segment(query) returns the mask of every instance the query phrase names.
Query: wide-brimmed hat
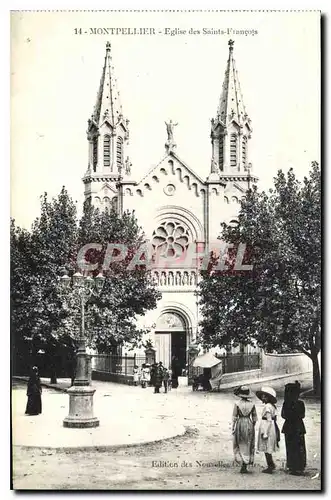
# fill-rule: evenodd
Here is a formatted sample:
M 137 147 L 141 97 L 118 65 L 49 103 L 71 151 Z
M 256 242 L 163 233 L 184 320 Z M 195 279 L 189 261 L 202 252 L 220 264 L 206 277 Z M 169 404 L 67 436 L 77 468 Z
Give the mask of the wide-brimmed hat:
M 251 396 L 251 392 L 248 386 L 240 386 L 235 389 L 234 394 L 235 395 L 239 397 L 250 398 Z
M 268 386 L 261 387 L 261 390 L 257 391 L 256 390 L 256 395 L 260 400 L 262 397 L 262 395 L 266 395 L 269 399 L 272 404 L 273 402 L 273 404 L 277 402 L 276 392 L 273 388 Z

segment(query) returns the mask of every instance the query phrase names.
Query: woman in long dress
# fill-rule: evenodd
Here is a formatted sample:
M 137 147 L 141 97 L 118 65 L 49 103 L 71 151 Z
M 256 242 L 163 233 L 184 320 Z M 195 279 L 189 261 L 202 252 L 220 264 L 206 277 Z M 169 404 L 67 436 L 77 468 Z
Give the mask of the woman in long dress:
M 28 400 L 27 402 L 25 414 L 30 415 L 37 415 L 42 413 L 42 408 L 41 395 L 42 391 L 41 384 L 38 371 L 38 367 L 34 366 L 30 377 L 28 381 L 27 390 L 27 394 Z
M 272 474 L 275 468 L 275 466 L 272 455 L 277 451 L 280 433 L 277 424 L 277 414 L 276 401 L 277 403 L 276 393 L 274 389 L 270 387 L 262 387 L 261 390 L 256 392 L 256 396 L 264 403 L 258 435 L 258 450 L 265 453 L 265 456 L 268 467 L 261 472 Z
M 302 475 L 306 465 L 305 426 L 303 420 L 305 417 L 305 406 L 303 401 L 299 399 L 301 386 L 297 380 L 295 383 L 286 384 L 285 388 L 284 401 L 281 416 L 285 421 L 282 430 L 285 436 L 287 463 L 287 467 L 291 475 Z
M 233 392 L 233 393 L 241 399 L 234 405 L 233 414 L 233 423 L 232 428 L 234 457 L 236 462 L 241 463 L 241 473 L 247 473 L 247 466 L 254 464 L 255 442 L 255 425 L 257 421 L 257 415 L 255 405 L 250 400 L 251 395 L 249 388 L 245 386 L 241 386 Z

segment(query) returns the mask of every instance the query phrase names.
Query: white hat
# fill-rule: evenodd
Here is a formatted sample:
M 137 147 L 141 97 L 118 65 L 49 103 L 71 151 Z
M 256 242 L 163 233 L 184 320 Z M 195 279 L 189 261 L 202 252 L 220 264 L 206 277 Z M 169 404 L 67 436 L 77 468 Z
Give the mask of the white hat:
M 270 402 L 274 404 L 275 403 L 277 402 L 276 392 L 272 387 L 266 386 L 262 386 L 260 391 L 256 391 L 256 395 L 260 400 L 262 396 L 263 395 L 267 395 L 270 400 Z

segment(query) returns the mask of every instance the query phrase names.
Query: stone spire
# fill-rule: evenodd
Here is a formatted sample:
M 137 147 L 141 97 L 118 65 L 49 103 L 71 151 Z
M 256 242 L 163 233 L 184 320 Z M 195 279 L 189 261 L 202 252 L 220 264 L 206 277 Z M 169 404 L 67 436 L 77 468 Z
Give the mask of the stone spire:
M 216 118 L 211 120 L 211 136 L 213 148 L 211 166 L 211 171 L 215 172 L 216 167 L 220 173 L 226 173 L 243 172 L 247 167 L 248 163 L 247 152 L 248 140 L 251 136 L 251 121 L 248 115 L 244 104 L 237 71 L 233 54 L 234 50 L 234 44 L 233 40 L 229 40 L 229 54 L 225 74 L 219 105 L 217 111 Z
M 129 136 L 129 120 L 124 118 L 114 75 L 114 70 L 112 66 L 111 45 L 107 41 L 104 63 L 98 92 L 92 116 L 88 121 L 87 137 L 89 145 L 88 160 L 88 167 L 83 179 L 85 187 L 85 199 L 90 200 L 92 204 L 101 210 L 108 209 L 112 206 L 119 208 L 121 204 L 121 195 L 120 184 L 124 177 L 129 177 L 131 172 L 131 164 L 127 151 Z
M 100 174 L 107 174 L 113 177 L 120 175 L 121 168 L 123 169 L 126 156 L 125 151 L 129 139 L 128 120 L 123 117 L 122 109 L 114 75 L 114 68 L 112 67 L 111 46 L 109 41 L 106 45 L 106 53 L 98 92 L 96 102 L 92 116 L 88 121 L 88 128 L 87 133 L 89 144 L 89 154 L 88 171 Z
M 112 65 L 111 46 L 110 42 L 107 42 L 106 47 L 106 53 L 99 89 L 92 117 L 92 119 L 100 126 L 106 117 L 110 124 L 114 127 L 122 115 L 122 107 L 120 103 L 120 98 L 119 93 L 116 87 L 116 80 L 114 76 L 114 69 Z
M 249 121 L 249 119 L 244 104 L 235 62 L 233 55 L 234 47 L 234 42 L 230 39 L 228 43 L 229 47 L 229 54 L 219 105 L 217 112 L 217 119 L 225 124 L 229 124 L 232 120 L 236 121 L 239 125 L 243 124 Z

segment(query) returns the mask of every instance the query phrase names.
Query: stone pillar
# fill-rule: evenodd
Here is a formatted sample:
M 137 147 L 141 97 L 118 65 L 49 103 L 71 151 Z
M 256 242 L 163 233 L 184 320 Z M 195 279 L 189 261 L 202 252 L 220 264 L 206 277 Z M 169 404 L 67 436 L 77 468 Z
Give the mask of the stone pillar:
M 151 366 L 154 362 L 155 364 L 155 355 L 156 353 L 155 349 L 151 348 L 147 348 L 145 351 L 145 360 L 146 364 L 150 364 Z

